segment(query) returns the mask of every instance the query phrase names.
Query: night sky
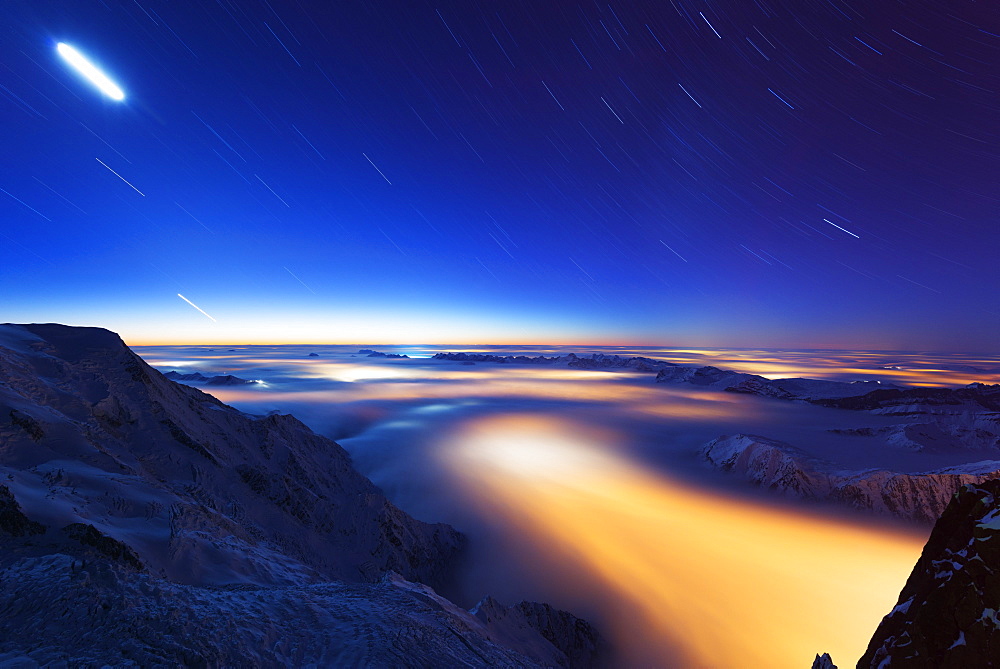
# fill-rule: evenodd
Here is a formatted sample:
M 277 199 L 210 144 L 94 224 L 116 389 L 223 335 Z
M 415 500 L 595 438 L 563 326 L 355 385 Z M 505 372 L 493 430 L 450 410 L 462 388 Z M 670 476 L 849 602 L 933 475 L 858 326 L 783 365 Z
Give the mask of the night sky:
M 420 2 L 6 0 L 0 13 L 0 156 L 0 320 L 109 326 L 132 343 L 175 342 L 617 343 L 670 345 L 917 349 L 997 352 L 1000 331 L 998 193 L 1000 141 L 1000 21 L 993 2 L 830 0 L 698 2 Z M 120 103 L 105 96 L 68 66 L 55 50 L 58 42 L 71 44 L 100 66 L 127 94 Z

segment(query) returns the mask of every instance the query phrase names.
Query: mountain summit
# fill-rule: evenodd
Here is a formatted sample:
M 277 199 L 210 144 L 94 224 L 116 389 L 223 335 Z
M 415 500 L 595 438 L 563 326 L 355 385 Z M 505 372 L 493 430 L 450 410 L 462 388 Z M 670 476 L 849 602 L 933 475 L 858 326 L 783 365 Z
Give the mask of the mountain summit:
M 436 594 L 429 586 L 445 582 L 464 540 L 451 526 L 418 522 L 388 501 L 378 488 L 352 468 L 349 456 L 337 443 L 315 434 L 292 416 L 245 414 L 194 388 L 171 381 L 145 363 L 113 333 L 101 329 L 46 325 L 0 325 L 0 611 L 0 662 L 169 665 L 448 665 L 567 666 L 571 657 L 597 658 L 597 634 L 585 623 L 553 608 L 548 616 L 569 616 L 567 628 L 589 632 L 561 637 L 523 605 L 505 610 L 506 623 L 524 631 L 516 639 Z

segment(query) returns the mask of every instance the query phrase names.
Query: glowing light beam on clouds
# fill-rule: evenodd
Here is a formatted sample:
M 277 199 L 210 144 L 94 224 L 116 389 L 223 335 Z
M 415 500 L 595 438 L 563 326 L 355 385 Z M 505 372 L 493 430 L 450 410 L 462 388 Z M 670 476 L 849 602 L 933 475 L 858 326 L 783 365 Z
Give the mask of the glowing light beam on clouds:
M 183 295 L 179 293 L 176 295 L 179 297 L 204 315 L 214 322 L 217 322 L 215 318 L 214 318 Z
M 56 48 L 61 57 L 78 72 L 99 89 L 104 94 L 117 101 L 123 100 L 125 95 L 121 88 L 77 50 L 72 46 L 59 42 Z
M 513 414 L 476 420 L 455 434 L 439 455 L 474 501 L 491 513 L 502 515 L 524 543 L 523 551 L 539 551 L 528 557 L 544 571 L 546 580 L 572 593 L 585 587 L 611 611 L 626 603 L 628 614 L 611 617 L 610 631 L 631 650 L 625 666 L 728 667 L 803 667 L 818 652 L 829 651 L 838 663 L 851 663 L 860 656 L 880 618 L 890 610 L 924 542 L 919 532 L 907 532 L 721 496 L 650 471 L 615 452 L 615 435 L 541 415 Z

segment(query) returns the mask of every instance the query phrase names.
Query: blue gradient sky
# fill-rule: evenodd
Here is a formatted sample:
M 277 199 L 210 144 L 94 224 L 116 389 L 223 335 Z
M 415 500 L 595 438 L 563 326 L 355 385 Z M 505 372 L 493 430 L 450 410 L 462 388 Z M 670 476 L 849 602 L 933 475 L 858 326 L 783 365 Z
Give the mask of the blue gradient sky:
M 997 207 L 1000 25 L 984 3 L 884 2 L 573 3 L 373 2 L 6 2 L 0 51 L 0 114 L 5 132 L 0 177 L 0 320 L 63 322 L 111 327 L 131 342 L 608 342 L 670 345 L 922 349 L 996 352 L 1000 325 Z M 98 62 L 127 93 L 122 104 L 105 98 L 60 61 L 54 46 L 64 40 Z M 179 292 L 213 316 L 214 323 L 176 296 Z

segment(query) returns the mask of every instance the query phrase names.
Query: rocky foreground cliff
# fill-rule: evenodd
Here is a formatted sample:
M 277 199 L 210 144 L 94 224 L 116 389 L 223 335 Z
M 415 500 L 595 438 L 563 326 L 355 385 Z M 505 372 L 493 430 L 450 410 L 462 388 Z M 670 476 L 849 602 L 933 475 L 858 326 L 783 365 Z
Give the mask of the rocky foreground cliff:
M 352 469 L 348 453 L 290 416 L 245 414 L 196 389 L 175 383 L 151 368 L 109 331 L 48 324 L 0 327 L 0 612 L 0 662 L 29 666 L 68 662 L 84 666 L 109 664 L 230 666 L 234 665 L 565 666 L 588 666 L 603 652 L 599 637 L 585 622 L 541 604 L 501 605 L 486 599 L 490 617 L 462 610 L 423 584 L 445 583 L 464 540 L 448 525 L 418 522 L 390 503 L 372 483 Z
M 859 669 L 889 669 L 895 667 L 918 669 L 963 669 L 1000 666 L 1000 501 L 1000 481 L 994 480 L 979 484 L 962 486 L 934 527 L 920 557 L 901 592 L 897 604 L 883 619 L 858 665 Z

